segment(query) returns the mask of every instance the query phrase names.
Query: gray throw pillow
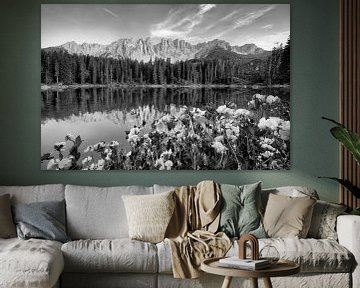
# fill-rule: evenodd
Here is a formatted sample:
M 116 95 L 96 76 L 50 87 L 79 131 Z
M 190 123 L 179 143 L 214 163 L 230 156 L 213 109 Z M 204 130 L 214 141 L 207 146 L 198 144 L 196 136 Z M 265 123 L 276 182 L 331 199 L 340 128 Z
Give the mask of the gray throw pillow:
M 244 234 L 252 234 L 258 238 L 266 238 L 266 234 L 262 224 L 260 213 L 261 182 L 240 186 L 224 184 L 221 185 L 222 198 L 222 207 L 220 217 L 219 231 L 225 232 L 230 237 L 239 237 Z
M 328 239 L 337 240 L 336 221 L 337 217 L 345 212 L 347 208 L 346 206 L 327 202 L 318 200 L 314 207 L 310 228 L 307 236 L 310 238 L 321 239 Z
M 17 204 L 13 206 L 13 214 L 17 229 L 18 237 L 24 239 L 37 238 L 62 242 L 66 242 L 70 240 L 65 231 L 65 201 L 49 201 L 47 202 L 37 202 L 26 204 Z

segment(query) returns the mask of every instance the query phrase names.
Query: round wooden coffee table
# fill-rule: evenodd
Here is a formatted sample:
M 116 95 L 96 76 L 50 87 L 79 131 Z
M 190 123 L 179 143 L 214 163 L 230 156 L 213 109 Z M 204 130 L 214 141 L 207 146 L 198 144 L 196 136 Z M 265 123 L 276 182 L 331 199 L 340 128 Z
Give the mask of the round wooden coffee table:
M 300 271 L 300 266 L 294 262 L 286 260 L 280 260 L 269 268 L 258 270 L 248 270 L 233 268 L 219 266 L 218 260 L 222 258 L 212 258 L 203 261 L 201 265 L 201 270 L 211 274 L 221 275 L 225 277 L 222 288 L 229 288 L 233 277 L 250 278 L 252 279 L 253 287 L 258 288 L 258 278 L 263 278 L 264 282 L 266 288 L 272 288 L 270 277 L 274 277 L 287 276 L 299 273 Z

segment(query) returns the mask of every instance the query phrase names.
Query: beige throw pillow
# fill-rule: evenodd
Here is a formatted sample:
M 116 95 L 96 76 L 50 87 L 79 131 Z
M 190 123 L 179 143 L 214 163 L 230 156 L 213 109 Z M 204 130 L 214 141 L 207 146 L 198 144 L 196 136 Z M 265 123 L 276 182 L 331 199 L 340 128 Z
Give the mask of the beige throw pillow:
M 267 204 L 263 221 L 264 227 L 269 237 L 287 238 L 291 238 L 295 237 L 304 238 L 306 237 L 309 229 L 313 210 L 316 200 L 310 197 L 292 197 L 270 194 L 269 199 Z
M 0 196 L 0 238 L 12 238 L 17 236 L 16 231 L 15 224 L 14 224 L 12 215 L 11 210 L 10 198 L 9 194 L 5 194 L 5 195 Z
M 126 212 L 129 229 L 129 238 L 154 243 L 161 242 L 164 238 L 165 233 L 169 222 L 172 216 L 174 210 L 175 204 L 173 196 L 173 191 L 152 195 L 126 195 L 122 196 Z

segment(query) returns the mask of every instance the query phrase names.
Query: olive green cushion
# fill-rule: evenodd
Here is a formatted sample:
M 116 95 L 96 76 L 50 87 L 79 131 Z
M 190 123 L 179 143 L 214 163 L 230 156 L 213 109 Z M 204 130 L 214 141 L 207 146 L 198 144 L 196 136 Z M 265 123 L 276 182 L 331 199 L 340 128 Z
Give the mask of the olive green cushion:
M 223 184 L 221 186 L 222 198 L 222 207 L 220 217 L 219 231 L 225 232 L 230 237 L 240 237 L 241 235 L 250 233 L 259 238 L 265 238 L 266 234 L 262 224 L 260 213 L 260 204 L 261 182 L 242 186 Z

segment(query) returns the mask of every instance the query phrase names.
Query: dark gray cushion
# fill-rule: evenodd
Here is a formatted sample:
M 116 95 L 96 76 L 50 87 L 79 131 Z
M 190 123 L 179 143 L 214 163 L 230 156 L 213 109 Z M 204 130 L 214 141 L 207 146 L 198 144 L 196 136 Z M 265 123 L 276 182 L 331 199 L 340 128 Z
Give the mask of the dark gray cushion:
M 261 182 L 240 186 L 223 184 L 221 185 L 222 197 L 222 206 L 220 218 L 219 231 L 225 232 L 230 237 L 240 237 L 241 235 L 250 233 L 259 238 L 266 238 L 266 234 L 262 224 L 260 213 L 260 204 Z
M 16 225 L 18 236 L 23 239 L 37 238 L 51 240 L 55 240 L 63 243 L 71 240 L 67 235 L 65 229 L 65 201 L 50 201 L 48 202 L 37 202 L 26 204 L 17 204 L 13 206 L 13 214 Z

